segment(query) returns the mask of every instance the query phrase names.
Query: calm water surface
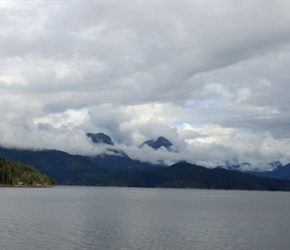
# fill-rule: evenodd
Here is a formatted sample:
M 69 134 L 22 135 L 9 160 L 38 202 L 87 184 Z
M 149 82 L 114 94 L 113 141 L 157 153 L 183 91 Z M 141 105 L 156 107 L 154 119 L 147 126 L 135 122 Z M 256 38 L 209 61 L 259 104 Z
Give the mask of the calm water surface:
M 282 250 L 290 249 L 290 193 L 286 192 L 227 191 L 207 190 L 157 189 L 94 187 L 57 187 L 48 189 L 12 188 L 0 188 L 0 250 L 33 250 L 44 249 L 58 250 L 123 249 L 167 249 L 171 250 L 184 249 L 245 249 Z

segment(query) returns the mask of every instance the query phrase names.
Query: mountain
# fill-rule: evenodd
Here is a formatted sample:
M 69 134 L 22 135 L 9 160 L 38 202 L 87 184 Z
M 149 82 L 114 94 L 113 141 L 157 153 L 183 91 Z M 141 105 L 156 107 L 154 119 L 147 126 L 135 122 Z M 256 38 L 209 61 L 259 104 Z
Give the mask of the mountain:
M 237 161 L 232 162 L 226 161 L 224 165 L 222 166 L 218 166 L 215 168 L 220 169 L 224 169 L 238 171 L 242 171 L 242 172 L 246 169 L 252 168 L 251 167 L 252 165 L 250 163 L 246 162 L 240 163 Z
M 65 184 L 71 182 L 74 180 L 83 178 L 83 175 L 96 174 L 94 173 L 100 172 L 98 166 L 89 160 L 87 157 L 75 155 L 71 155 L 65 152 L 56 150 L 46 150 L 38 151 L 28 150 L 0 148 L 0 156 L 8 158 L 34 167 L 41 172 L 55 179 L 58 184 Z
M 265 171 L 261 172 L 258 167 L 254 168 L 249 162 L 239 163 L 237 159 L 233 161 L 226 161 L 224 165 L 222 166 L 217 166 L 216 169 L 224 169 L 238 171 L 253 175 L 259 177 L 264 178 L 279 179 L 283 179 L 290 180 L 290 163 L 284 166 L 282 164 L 280 161 L 276 161 L 265 164 L 265 167 L 272 169 L 269 171 Z M 249 170 L 249 169 L 253 169 L 254 170 Z
M 93 185 L 97 183 L 103 183 L 99 185 L 105 185 L 104 180 L 111 181 L 107 178 L 110 173 L 116 170 L 124 169 L 124 170 L 137 168 L 164 167 L 163 165 L 154 165 L 136 160 L 132 159 L 124 153 L 125 154 L 106 155 L 108 154 L 93 156 L 88 156 L 72 155 L 62 151 L 56 150 L 43 150 L 39 151 L 15 149 L 9 149 L 0 147 L 0 156 L 15 160 L 33 166 L 43 173 L 54 178 L 58 184 L 92 185 L 90 181 L 92 178 L 95 183 Z
M 33 166 L 38 170 L 54 178 L 58 184 L 73 185 L 108 186 L 145 187 L 160 187 L 183 188 L 224 189 L 264 190 L 281 190 L 290 191 L 290 181 L 286 180 L 265 179 L 237 171 L 233 171 L 222 169 L 211 169 L 183 162 L 175 164 L 169 167 L 152 167 L 152 165 L 141 165 L 138 167 L 115 168 L 98 166 L 93 160 L 85 156 L 71 155 L 65 152 L 54 150 L 48 150 L 38 151 L 0 148 L 0 155 Z M 122 157 L 130 163 L 137 163 L 129 158 Z
M 273 161 L 275 162 L 271 162 L 269 165 L 274 169 L 272 170 L 278 169 L 283 167 L 282 163 L 279 161 Z
M 281 179 L 290 180 L 290 163 L 284 166 L 278 165 L 279 166 L 275 169 L 271 171 L 261 172 L 248 172 L 251 174 L 260 177 L 264 178 Z
M 142 162 L 138 160 L 134 160 L 129 157 L 125 152 L 119 149 L 115 148 L 111 147 L 113 148 L 107 148 L 105 153 L 101 155 L 97 155 L 88 157 L 91 161 L 99 166 L 107 168 L 118 169 L 119 169 L 142 168 L 156 166 L 149 163 Z M 91 134 L 93 133 L 87 133 L 87 135 L 94 143 L 99 144 L 109 145 L 113 146 L 114 144 L 111 138 L 103 133 Z M 159 165 L 162 166 L 164 165 Z
M 131 159 L 128 155 L 118 155 L 120 154 L 115 155 L 103 154 L 104 155 L 99 155 L 88 157 L 91 161 L 99 166 L 106 168 L 117 169 L 125 169 L 123 170 L 130 169 L 140 168 L 155 167 L 165 167 L 165 166 L 161 164 L 159 165 L 155 165 L 137 160 L 135 160 Z
M 285 190 L 290 191 L 290 181 L 261 178 L 240 172 L 221 169 L 207 169 L 207 168 L 191 164 L 185 162 L 181 162 L 165 168 L 158 168 L 136 169 L 128 171 L 128 172 L 122 181 L 126 186 L 147 187 L 159 187 L 182 188 L 220 189 L 256 190 Z
M 276 161 L 264 164 L 261 166 L 255 166 L 248 162 L 243 162 L 241 163 L 237 160 L 235 159 L 231 161 L 225 161 L 223 165 L 218 166 L 215 168 L 222 169 L 232 170 L 250 173 L 260 172 L 259 170 L 263 165 L 263 168 L 271 169 L 271 171 L 274 170 L 278 169 L 283 167 L 283 166 L 280 161 Z
M 217 166 L 216 169 L 224 169 L 237 171 L 242 172 L 263 178 L 280 179 L 290 180 L 290 163 L 284 166 L 282 164 L 280 161 L 274 161 L 264 165 L 271 169 L 270 171 L 265 171 L 261 172 L 258 167 L 254 168 L 249 162 L 240 163 L 236 160 L 232 161 L 233 162 L 226 161 L 224 166 Z M 249 169 L 253 169 L 254 170 L 249 170 Z
M 51 178 L 46 175 L 40 173 L 39 171 L 32 167 L 15 161 L 0 157 L 0 186 L 50 186 L 55 185 L 55 181 Z
M 165 138 L 161 136 L 156 139 L 154 139 L 146 141 L 140 145 L 140 148 L 144 146 L 145 145 L 146 145 L 156 150 L 162 147 L 166 148 L 166 149 L 170 150 L 170 148 L 173 144 L 168 140 Z
M 97 144 L 101 144 L 114 145 L 114 143 L 111 138 L 107 135 L 103 133 L 95 133 L 97 134 L 91 133 L 86 133 L 87 137 L 89 137 L 92 141 L 93 142 Z

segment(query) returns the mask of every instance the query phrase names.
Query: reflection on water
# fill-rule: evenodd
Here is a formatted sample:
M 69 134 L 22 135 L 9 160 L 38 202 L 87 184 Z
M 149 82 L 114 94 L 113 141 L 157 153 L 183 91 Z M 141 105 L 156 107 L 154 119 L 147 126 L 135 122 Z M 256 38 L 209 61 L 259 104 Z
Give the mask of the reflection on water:
M 206 190 L 120 188 L 90 187 L 58 187 L 46 189 L 12 188 L 0 188 L 0 245 L 2 250 L 72 249 L 196 249 L 288 249 L 290 242 L 288 235 L 290 228 L 290 218 L 288 210 L 290 205 L 290 194 L 286 192 L 226 191 Z

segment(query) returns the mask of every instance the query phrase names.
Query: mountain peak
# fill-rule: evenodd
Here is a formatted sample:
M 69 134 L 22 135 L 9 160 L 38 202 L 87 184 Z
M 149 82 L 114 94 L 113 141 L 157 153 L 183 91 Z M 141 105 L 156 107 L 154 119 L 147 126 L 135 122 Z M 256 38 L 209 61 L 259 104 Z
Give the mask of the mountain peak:
M 170 148 L 173 144 L 167 139 L 161 136 L 156 139 L 152 139 L 144 142 L 145 143 L 142 143 L 140 147 L 144 147 L 142 146 L 146 145 L 156 150 L 162 147 L 164 147 L 169 150 Z
M 282 168 L 283 166 L 281 162 L 279 161 L 273 161 L 275 162 L 271 162 L 269 165 L 273 168 L 273 170 Z
M 87 137 L 89 137 L 92 141 L 93 142 L 97 144 L 101 144 L 114 145 L 114 143 L 111 138 L 107 135 L 103 133 L 99 133 L 93 134 L 95 133 L 86 133 Z

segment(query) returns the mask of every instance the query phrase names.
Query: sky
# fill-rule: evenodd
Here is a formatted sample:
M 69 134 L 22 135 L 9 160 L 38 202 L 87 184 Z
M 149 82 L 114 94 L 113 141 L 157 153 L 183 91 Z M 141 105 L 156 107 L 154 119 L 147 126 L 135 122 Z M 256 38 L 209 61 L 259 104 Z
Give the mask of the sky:
M 210 167 L 229 161 L 249 162 L 263 169 L 267 168 L 267 163 L 278 160 L 284 163 L 290 162 L 290 100 L 289 96 L 290 78 L 290 1 L 91 1 L 0 1 L 0 119 L 0 146 L 37 149 L 48 148 L 58 149 L 74 154 L 100 154 L 105 149 L 92 144 L 84 134 L 103 132 L 111 136 L 117 146 L 133 158 L 155 162 L 162 159 L 169 163 L 184 160 Z M 138 149 L 140 143 L 163 135 L 174 144 L 175 150 L 169 153 L 164 149 L 154 151 L 149 148 Z

